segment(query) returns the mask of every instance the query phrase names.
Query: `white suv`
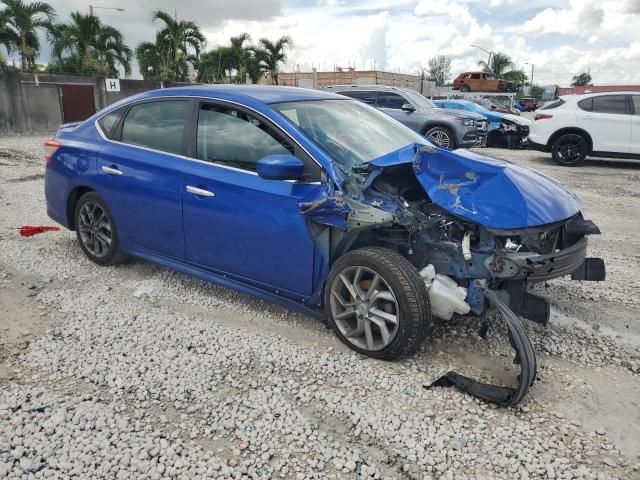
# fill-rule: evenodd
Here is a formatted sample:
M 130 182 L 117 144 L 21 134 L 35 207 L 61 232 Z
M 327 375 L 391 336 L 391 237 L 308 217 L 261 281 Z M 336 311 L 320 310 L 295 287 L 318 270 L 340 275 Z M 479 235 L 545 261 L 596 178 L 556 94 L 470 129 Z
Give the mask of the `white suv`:
M 640 92 L 604 92 L 596 93 L 564 96 L 536 111 L 534 121 L 528 137 L 530 148 L 552 153 L 553 158 L 558 164 L 566 166 L 577 166 L 583 163 L 587 156 L 601 156 L 625 158 L 640 158 Z

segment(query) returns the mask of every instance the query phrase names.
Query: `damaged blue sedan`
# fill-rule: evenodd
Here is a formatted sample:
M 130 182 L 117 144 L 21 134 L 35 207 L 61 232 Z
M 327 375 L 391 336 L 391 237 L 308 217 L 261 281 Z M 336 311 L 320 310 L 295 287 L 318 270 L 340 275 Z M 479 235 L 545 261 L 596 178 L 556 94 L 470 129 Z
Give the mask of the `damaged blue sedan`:
M 505 405 L 519 403 L 535 380 L 536 364 L 534 350 L 517 316 L 545 324 L 549 317 L 549 302 L 529 292 L 531 284 L 566 275 L 576 280 L 604 280 L 604 261 L 587 257 L 587 235 L 600 233 L 592 222 L 583 218 L 578 199 L 553 179 L 523 167 L 463 150 L 447 151 L 429 144 L 423 137 L 377 110 L 341 95 L 305 89 L 263 86 L 207 86 L 166 89 L 143 93 L 114 104 L 83 122 L 61 126 L 55 138 L 47 141 L 45 187 L 49 217 L 76 233 L 79 245 L 89 259 L 105 266 L 130 254 L 287 307 L 327 321 L 340 340 L 353 349 L 368 356 L 391 360 L 414 354 L 429 334 L 434 318 L 448 320 L 454 315 L 476 315 L 487 325 L 489 310 L 503 315 L 521 372 L 516 387 L 489 386 L 451 371 L 433 384 L 453 385 L 479 397 Z

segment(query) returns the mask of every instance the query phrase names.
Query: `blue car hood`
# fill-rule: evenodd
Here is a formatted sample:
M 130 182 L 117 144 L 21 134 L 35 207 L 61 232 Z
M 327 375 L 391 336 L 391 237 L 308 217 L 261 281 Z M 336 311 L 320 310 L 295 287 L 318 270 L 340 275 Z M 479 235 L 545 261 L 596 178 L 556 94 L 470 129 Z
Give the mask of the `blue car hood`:
M 495 159 L 465 150 L 448 151 L 428 146 L 413 145 L 370 162 L 374 166 L 383 168 L 404 163 L 412 156 L 415 175 L 433 203 L 453 214 L 492 229 L 518 229 L 544 225 L 568 219 L 581 211 L 578 198 L 555 180 L 539 172 L 502 160 Z

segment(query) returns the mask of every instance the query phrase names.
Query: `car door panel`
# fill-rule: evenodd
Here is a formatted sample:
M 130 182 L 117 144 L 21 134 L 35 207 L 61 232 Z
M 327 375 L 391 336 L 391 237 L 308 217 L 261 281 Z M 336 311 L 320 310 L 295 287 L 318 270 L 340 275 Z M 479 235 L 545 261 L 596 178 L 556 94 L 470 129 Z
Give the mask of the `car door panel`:
M 633 111 L 631 117 L 631 121 L 632 123 L 631 128 L 630 153 L 635 154 L 640 154 L 640 95 L 632 95 L 631 98 Z
M 399 94 L 392 92 L 381 92 L 378 96 L 376 106 L 378 109 L 388 115 L 414 130 L 418 130 L 420 126 L 419 123 L 419 116 L 416 111 L 404 111 L 401 107 L 405 104 L 411 104 L 411 102 Z
M 189 101 L 153 102 L 132 106 L 123 121 L 122 131 L 117 136 L 118 141 L 108 140 L 102 148 L 97 161 L 98 182 L 102 188 L 100 192 L 112 213 L 121 235 L 137 246 L 177 258 L 184 258 L 184 247 L 182 229 L 181 193 L 182 183 L 180 168 L 182 161 L 179 155 L 158 150 L 147 146 L 156 146 L 178 151 L 182 148 L 184 123 Z M 163 120 L 163 114 L 173 124 L 167 125 Z M 181 125 L 179 113 L 183 115 Z
M 185 237 L 185 256 L 188 261 L 222 273 L 239 277 L 244 281 L 260 284 L 302 295 L 309 295 L 312 289 L 313 267 L 313 241 L 304 218 L 299 211 L 299 202 L 321 186 L 314 184 L 302 184 L 278 180 L 266 180 L 256 175 L 212 165 L 192 162 L 184 168 L 183 211 L 183 221 Z M 212 192 L 214 196 L 205 197 L 186 191 L 189 186 Z
M 273 134 L 274 127 L 263 118 L 237 107 L 218 102 L 203 102 L 197 112 L 194 155 L 195 159 L 184 164 L 182 193 L 185 257 L 189 262 L 276 292 L 304 297 L 311 294 L 313 285 L 314 242 L 298 204 L 322 186 L 314 181 L 310 183 L 263 179 L 255 173 L 255 164 L 260 158 L 271 154 L 296 152 L 284 137 Z M 214 196 L 204 196 L 193 192 L 194 188 L 210 192 Z
M 626 95 L 607 95 L 590 97 L 579 102 L 576 111 L 577 120 L 579 125 L 590 134 L 593 144 L 593 151 L 601 152 L 628 153 L 631 135 L 631 116 L 628 111 Z

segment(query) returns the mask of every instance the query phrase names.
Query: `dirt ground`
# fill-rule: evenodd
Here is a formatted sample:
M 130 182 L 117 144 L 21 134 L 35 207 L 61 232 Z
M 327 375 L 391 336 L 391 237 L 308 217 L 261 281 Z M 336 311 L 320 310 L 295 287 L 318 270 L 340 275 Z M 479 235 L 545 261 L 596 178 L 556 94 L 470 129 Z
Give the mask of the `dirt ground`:
M 640 479 L 640 162 L 592 159 L 580 168 L 557 167 L 546 153 L 480 149 L 482 153 L 538 169 L 565 184 L 582 199 L 584 214 L 601 228 L 602 235 L 590 237 L 589 254 L 606 259 L 607 279 L 603 282 L 575 282 L 560 278 L 539 287 L 552 301 L 551 325 L 547 330 L 527 322 L 540 362 L 540 377 L 522 406 L 500 410 L 452 390 L 425 390 L 420 387 L 451 368 L 498 379 L 510 365 L 509 351 L 498 331 L 485 343 L 472 333 L 477 326 L 460 319 L 439 327 L 417 357 L 397 364 L 373 361 L 351 354 L 320 322 L 139 260 L 130 260 L 117 267 L 100 268 L 85 260 L 72 232 L 59 231 L 21 239 L 16 228 L 25 224 L 54 224 L 46 215 L 43 188 L 43 137 L 0 137 L 0 396 L 0 457 L 0 477 L 17 478 L 30 471 L 16 455 L 15 434 L 8 434 L 23 391 L 31 398 L 53 398 L 62 403 L 90 393 L 110 408 L 181 444 L 183 459 L 215 461 L 221 466 L 210 478 L 545 478 Z M 289 414 L 287 426 L 267 424 L 252 410 L 242 413 L 246 400 Z M 181 465 L 154 470 L 165 458 L 160 452 L 158 462 L 141 474 L 120 474 L 119 478 L 162 478 L 172 467 L 181 478 L 193 478 Z M 62 478 L 71 477 L 75 463 L 57 460 L 32 475 L 39 479 L 54 471 Z M 23 424 L 46 421 L 49 410 L 25 410 Z M 46 464 L 45 447 L 32 446 L 31 456 Z M 115 470 L 92 470 L 94 478 L 115 478 Z M 214 362 L 220 374 L 197 370 L 204 361 Z M 215 376 L 214 385 L 200 391 L 208 374 Z M 253 449 L 256 434 L 269 450 Z M 380 414 L 390 398 L 395 406 L 392 413 Z M 221 412 L 228 408 L 233 422 L 229 425 Z M 124 358 L 129 350 L 140 356 L 129 362 Z M 113 443 L 118 452 L 131 446 Z M 466 435 L 459 449 L 459 431 Z

